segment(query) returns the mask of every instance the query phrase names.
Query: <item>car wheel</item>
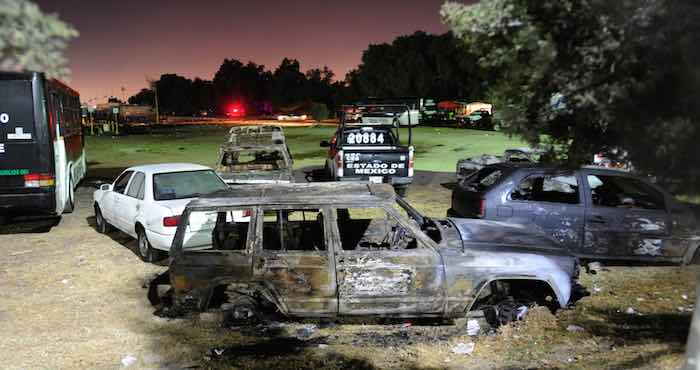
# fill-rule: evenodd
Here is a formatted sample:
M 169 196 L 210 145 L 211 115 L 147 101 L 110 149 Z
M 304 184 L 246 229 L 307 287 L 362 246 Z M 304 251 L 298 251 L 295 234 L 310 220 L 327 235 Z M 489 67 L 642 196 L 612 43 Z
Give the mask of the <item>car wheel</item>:
M 253 298 L 245 295 L 240 295 L 230 300 L 230 302 L 222 305 L 222 310 L 224 313 L 224 321 L 229 325 L 255 324 L 261 318 L 258 304 Z
M 518 321 L 523 319 L 527 309 L 533 305 L 520 302 L 518 302 L 511 296 L 505 298 L 501 301 L 493 305 L 485 307 L 483 311 L 487 322 L 492 326 L 496 328 L 500 326 L 506 325 L 512 322 Z
M 148 240 L 144 230 L 140 226 L 137 230 L 137 242 L 138 254 L 141 259 L 145 262 L 152 263 L 162 260 L 164 258 L 164 254 L 160 251 L 153 248 Z
M 95 226 L 98 232 L 104 234 L 108 234 L 111 230 L 111 226 L 104 218 L 99 207 L 96 204 L 95 209 Z
M 75 207 L 74 194 L 73 181 L 71 177 L 68 182 L 68 195 L 64 209 L 63 213 L 72 213 Z

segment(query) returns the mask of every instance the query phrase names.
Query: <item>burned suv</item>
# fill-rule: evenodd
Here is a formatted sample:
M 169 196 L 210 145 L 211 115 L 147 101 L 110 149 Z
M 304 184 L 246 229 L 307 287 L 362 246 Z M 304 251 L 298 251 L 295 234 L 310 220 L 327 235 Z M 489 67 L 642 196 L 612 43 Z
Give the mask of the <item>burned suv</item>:
M 319 317 L 374 315 L 401 317 L 462 317 L 471 309 L 490 309 L 495 322 L 505 323 L 515 319 L 515 302 L 538 302 L 558 308 L 569 304 L 578 271 L 577 260 L 544 235 L 531 233 L 522 227 L 487 221 L 455 219 L 433 220 L 420 214 L 395 193 L 388 184 L 336 183 L 243 185 L 235 189 L 203 196 L 188 205 L 182 216 L 171 251 L 170 270 L 163 276 L 172 286 L 172 312 L 185 312 L 219 307 L 237 318 L 253 317 L 264 309 L 271 309 L 286 316 Z M 249 212 L 250 221 L 236 222 L 232 216 L 235 211 Z M 157 286 L 152 283 L 151 292 L 157 291 Z
M 278 126 L 241 126 L 230 129 L 227 140 L 220 148 L 218 161 L 215 167 L 217 173 L 228 185 L 239 184 L 266 183 L 287 183 L 293 181 L 293 161 L 282 128 Z

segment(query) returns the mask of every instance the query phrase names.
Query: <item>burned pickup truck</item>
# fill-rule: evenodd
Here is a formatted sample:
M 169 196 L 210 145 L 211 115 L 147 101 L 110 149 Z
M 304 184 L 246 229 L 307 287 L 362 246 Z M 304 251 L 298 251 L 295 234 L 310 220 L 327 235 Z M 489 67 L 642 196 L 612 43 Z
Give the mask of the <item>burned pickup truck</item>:
M 320 146 L 329 148 L 325 168 L 328 178 L 334 181 L 368 181 L 374 183 L 388 183 L 394 186 L 396 191 L 399 195 L 404 196 L 408 186 L 413 182 L 414 168 L 414 148 L 412 144 L 412 125 L 408 107 L 401 105 L 364 105 L 358 107 L 353 122 L 348 122 L 347 114 L 342 114 L 340 126 L 330 141 L 321 141 Z M 405 129 L 408 135 L 406 144 L 401 142 L 400 127 L 402 118 L 408 121 Z
M 293 160 L 286 141 L 282 128 L 278 126 L 241 126 L 230 129 L 227 140 L 220 148 L 218 161 L 215 167 L 217 173 L 228 185 L 241 184 L 266 183 L 288 183 L 293 181 Z
M 246 185 L 204 196 L 190 203 L 183 214 L 172 246 L 170 270 L 159 278 L 172 286 L 171 314 L 219 308 L 237 320 L 256 317 L 266 309 L 291 317 L 318 317 L 359 316 L 459 318 L 474 309 L 484 310 L 496 325 L 517 319 L 519 307 L 535 302 L 555 309 L 569 305 L 579 269 L 577 260 L 543 234 L 534 234 L 522 227 L 481 220 L 453 219 L 433 220 L 418 213 L 386 184 L 350 183 L 329 183 Z M 231 212 L 246 211 L 252 215 L 248 222 L 235 222 Z M 157 284 L 152 284 L 148 295 L 152 302 L 157 302 Z

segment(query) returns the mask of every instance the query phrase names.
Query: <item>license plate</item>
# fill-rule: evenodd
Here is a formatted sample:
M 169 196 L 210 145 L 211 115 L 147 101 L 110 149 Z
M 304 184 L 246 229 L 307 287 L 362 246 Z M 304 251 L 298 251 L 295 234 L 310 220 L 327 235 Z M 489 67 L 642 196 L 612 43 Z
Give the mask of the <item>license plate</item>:
M 369 182 L 372 183 L 382 183 L 383 181 L 383 177 L 377 176 L 373 176 L 369 177 Z

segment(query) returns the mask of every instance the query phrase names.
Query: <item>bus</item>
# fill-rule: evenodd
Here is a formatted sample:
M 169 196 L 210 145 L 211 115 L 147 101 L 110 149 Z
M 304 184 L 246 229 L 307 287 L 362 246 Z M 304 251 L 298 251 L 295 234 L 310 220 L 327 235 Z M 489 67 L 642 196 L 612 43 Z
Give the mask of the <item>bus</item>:
M 87 170 L 81 121 L 80 100 L 77 92 L 58 80 L 46 78 L 42 72 L 0 72 L 0 223 L 14 216 L 41 215 L 58 215 L 72 212 L 75 206 L 74 189 L 85 176 Z

